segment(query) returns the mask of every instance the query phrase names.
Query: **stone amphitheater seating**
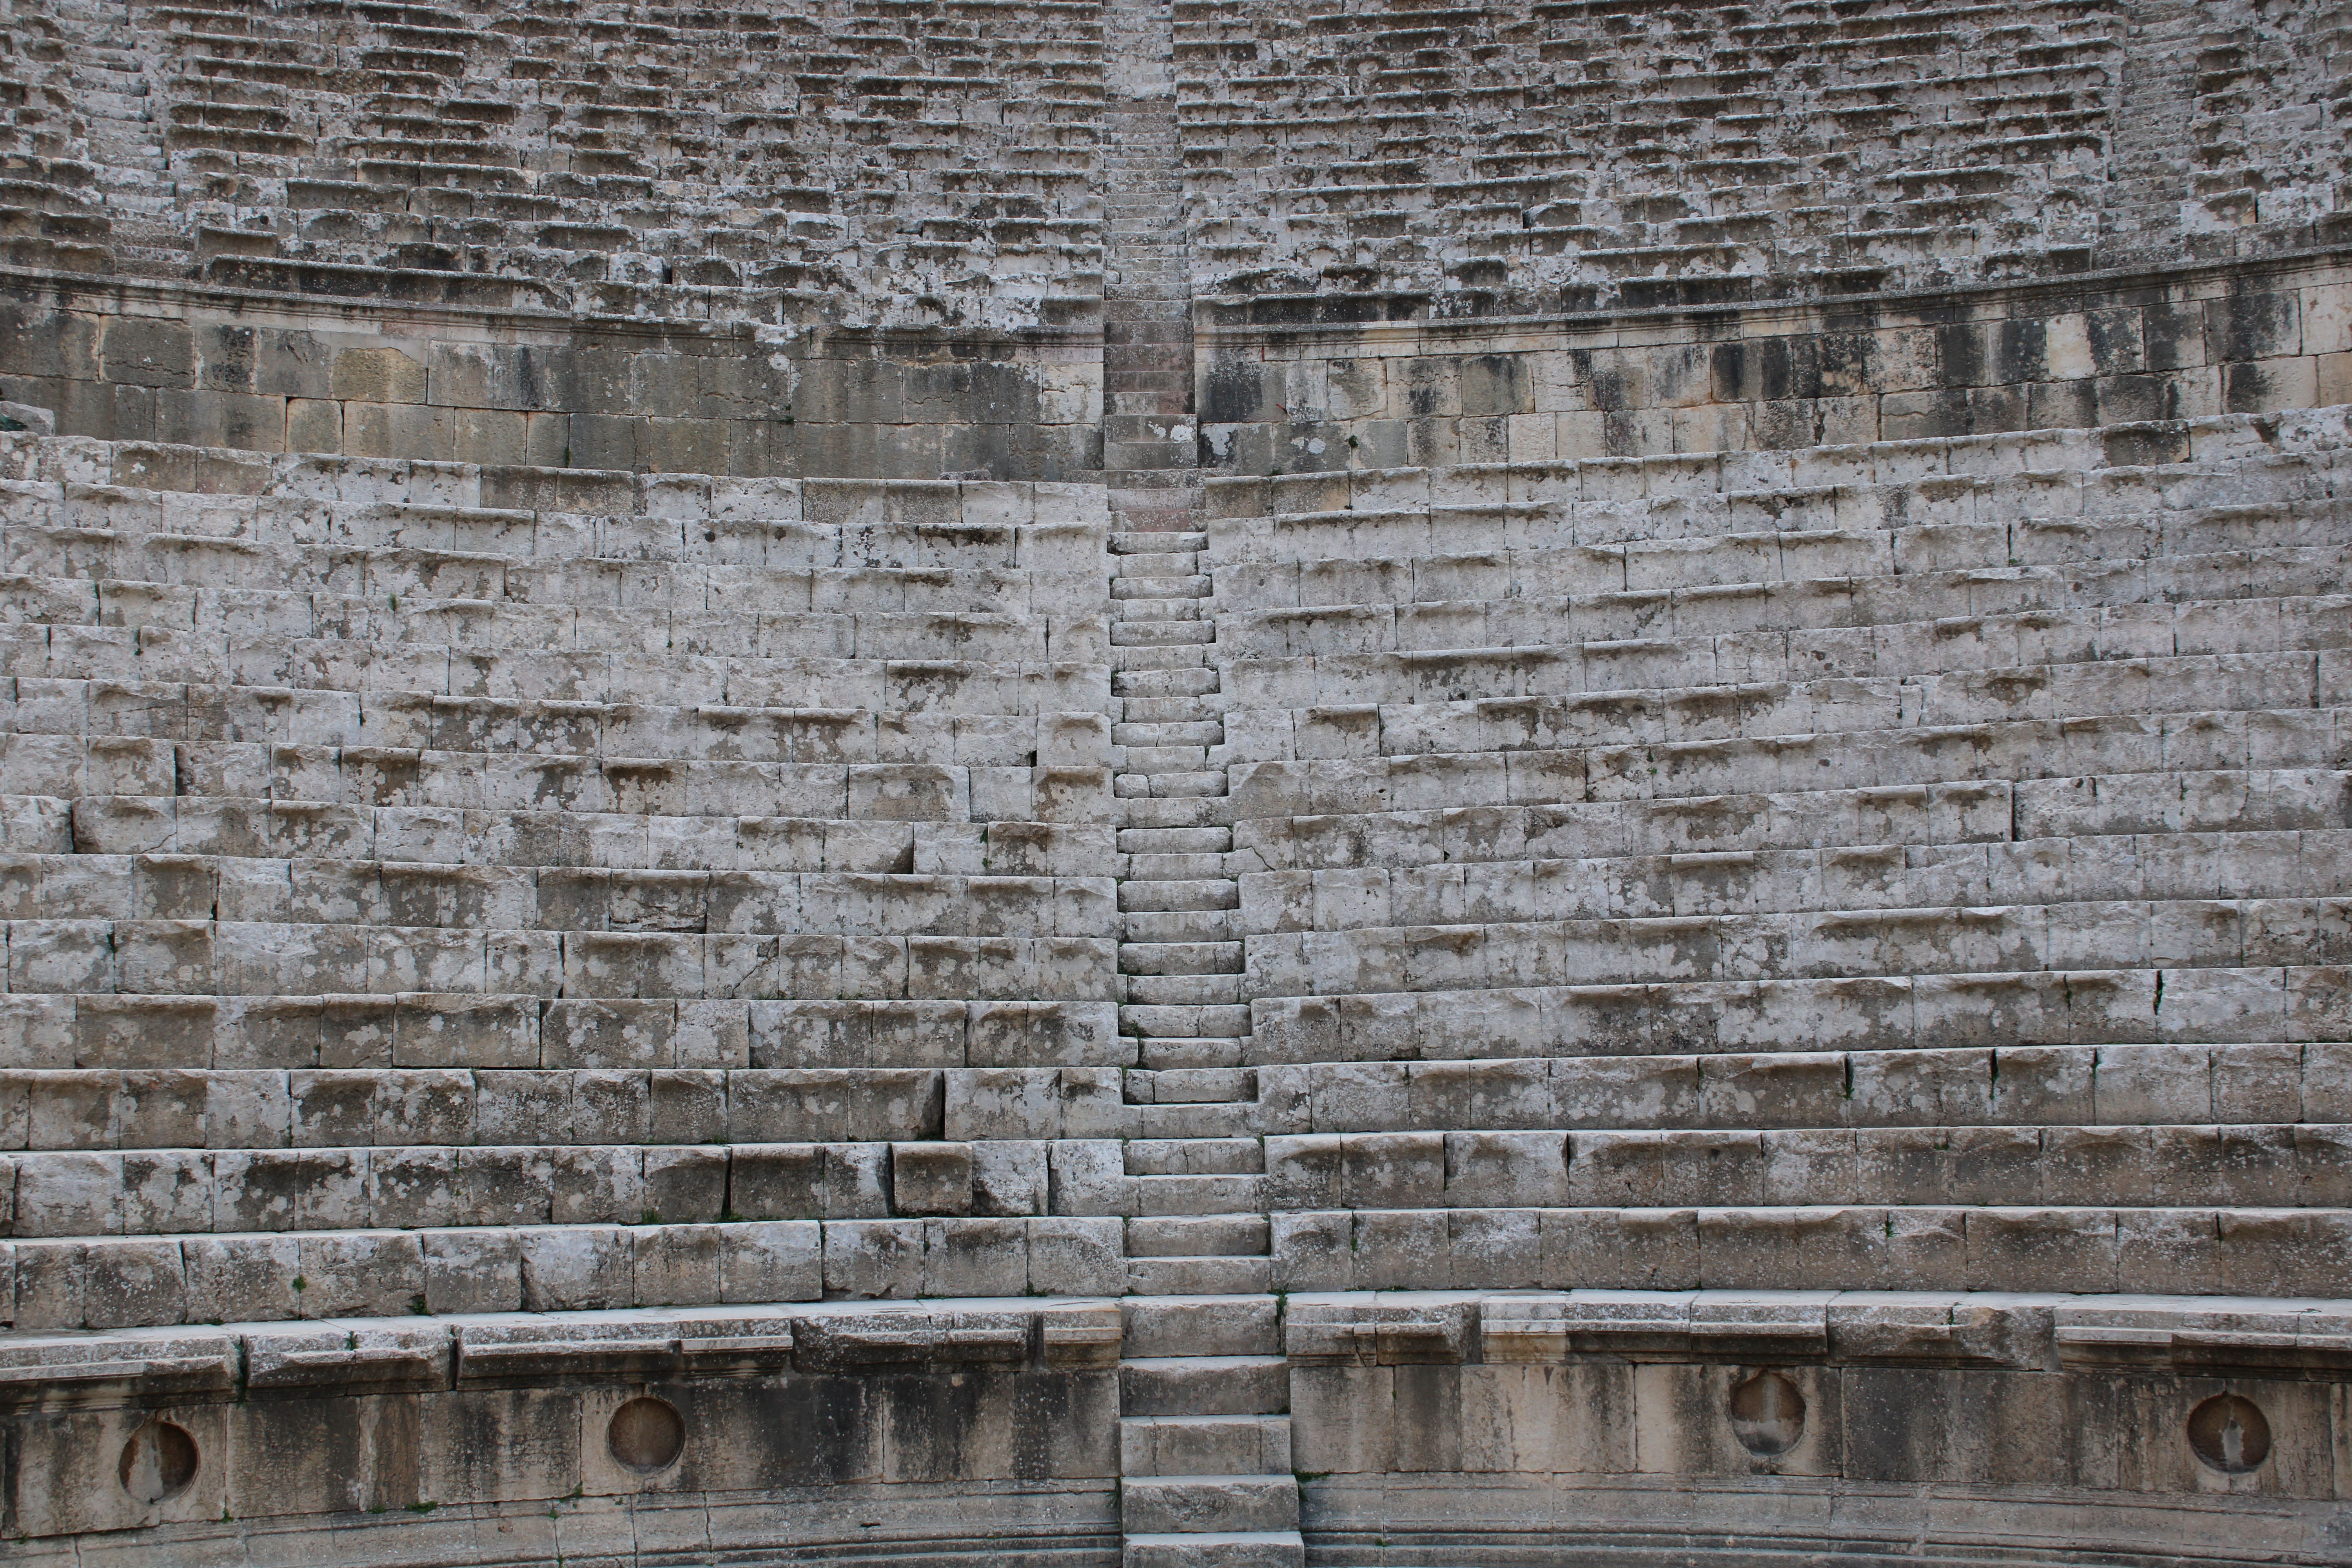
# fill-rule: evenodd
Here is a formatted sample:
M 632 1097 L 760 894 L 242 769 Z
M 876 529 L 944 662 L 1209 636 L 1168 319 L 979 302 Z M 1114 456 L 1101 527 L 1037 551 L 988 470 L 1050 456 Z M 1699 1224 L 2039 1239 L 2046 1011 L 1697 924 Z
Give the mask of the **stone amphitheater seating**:
M 1047 485 L 756 482 L 243 455 L 17 437 L 5 448 L 11 718 L 0 769 L 16 894 L 2 1119 L 14 1155 L 14 1229 L 16 1258 L 25 1328 L 316 1315 L 292 1279 L 343 1279 L 330 1311 L 814 1298 L 819 1219 L 887 1218 L 890 1140 L 938 1139 L 946 1070 L 1041 1061 L 1117 1070 L 1100 491 Z M 885 1225 L 866 1262 L 905 1273 L 863 1292 L 1022 1293 L 1027 1219 L 1045 1208 L 1042 1146 L 988 1144 L 956 1210 L 1013 1217 L 949 1220 L 924 1276 L 923 1223 Z M 1040 1224 L 1036 1285 L 1064 1292 L 1116 1285 L 1116 1227 Z M 957 1278 L 945 1231 L 1013 1246 Z
M 1285 7 L 1262 0 L 813 0 L 715 12 L 602 0 L 0 0 L 0 1538 L 37 1564 L 1004 1564 L 1029 1568 L 1468 1568 L 1551 1563 L 2343 1564 L 2352 1534 L 2352 8 L 2243 0 L 1807 0 Z
M 1235 295 L 1416 295 L 1543 310 L 1736 301 L 1788 292 L 1832 294 L 2085 268 L 2106 227 L 2124 76 L 2136 7 L 2085 0 L 1992 5 L 1923 0 L 1880 5 L 1691 6 L 1586 0 L 1493 5 L 1364 8 L 1321 16 L 1305 52 L 1290 14 L 1230 0 L 1176 0 L 1176 47 L 1186 175 L 1204 292 Z M 2344 20 L 2322 6 L 2282 30 L 2208 36 L 2186 124 L 2201 172 L 2186 209 L 2168 218 L 2200 253 L 2229 255 L 2252 237 L 2302 243 L 2332 223 L 2347 166 L 2342 138 L 2284 123 L 2249 139 L 2247 83 L 2255 74 L 2315 97 L 2340 95 Z
M 409 5 L 293 9 L 258 0 L 142 4 L 125 9 L 136 45 L 72 7 L 25 7 L 8 31 L 20 68 L 16 184 L 0 190 L 15 264 L 98 273 L 184 270 L 234 287 L 323 295 L 643 315 L 793 320 L 858 293 L 868 314 L 1010 325 L 1093 310 L 1102 241 L 1091 154 L 1100 99 L 1098 12 L 1058 0 L 960 0 L 934 10 L 878 4 L 734 13 L 568 1 L 483 19 L 462 9 Z M 66 38 L 88 45 L 81 58 L 52 64 Z
M 1205 552 L 1213 637 L 1230 796 L 1166 799 L 1232 824 L 1208 939 L 1160 942 L 1224 1000 L 1118 1005 L 1100 492 L 1058 486 L 713 480 L 281 458 L 14 437 L 5 502 L 11 593 L 6 1076 L 20 1327 L 100 1327 L 403 1309 L 591 1307 L 865 1295 L 1550 1285 L 2222 1290 L 2321 1294 L 2352 1247 L 2352 1050 L 2343 1045 L 2347 778 L 2339 715 L 2342 411 L 1740 456 L 1213 480 Z M 333 1274 L 352 1292 L 324 1306 L 289 1282 Z M 1245 1031 L 1197 1029 L 1247 1002 Z

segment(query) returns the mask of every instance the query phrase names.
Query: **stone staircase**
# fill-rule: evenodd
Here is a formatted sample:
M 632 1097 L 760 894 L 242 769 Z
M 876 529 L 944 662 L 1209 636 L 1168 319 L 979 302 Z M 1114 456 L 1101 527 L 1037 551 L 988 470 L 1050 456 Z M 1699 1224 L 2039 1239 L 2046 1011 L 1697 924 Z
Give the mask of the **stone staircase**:
M 1275 1298 L 1260 1295 L 1130 1300 L 1125 1303 L 1120 1384 L 1120 1471 L 1124 1568 L 1298 1568 L 1304 1562 L 1297 1479 L 1292 1471 L 1288 1370 L 1282 1352 L 1280 1311 Z
M 1238 885 L 1224 864 L 1231 844 L 1219 679 L 1212 657 L 1211 579 L 1201 564 L 1205 545 L 1194 424 L 1192 328 L 1172 84 L 1172 22 L 1165 4 L 1116 5 L 1105 13 L 1115 97 L 1107 113 L 1109 247 L 1106 290 L 1104 466 L 1112 514 L 1115 791 L 1119 798 L 1121 1032 L 1139 1041 L 1126 1095 L 1153 1135 L 1127 1145 L 1126 1173 L 1139 1180 L 1140 1215 L 1129 1230 L 1129 1288 L 1139 1292 L 1265 1290 L 1270 1268 L 1262 1209 L 1263 1152 L 1245 1122 L 1256 1097 L 1255 1074 L 1241 1066 L 1250 1023 L 1242 994 Z
M 110 224 L 110 240 L 114 271 L 140 277 L 185 276 L 192 250 L 179 217 L 162 96 L 156 92 L 127 0 L 79 0 L 58 7 L 56 16 L 64 39 L 87 162 L 93 171 Z

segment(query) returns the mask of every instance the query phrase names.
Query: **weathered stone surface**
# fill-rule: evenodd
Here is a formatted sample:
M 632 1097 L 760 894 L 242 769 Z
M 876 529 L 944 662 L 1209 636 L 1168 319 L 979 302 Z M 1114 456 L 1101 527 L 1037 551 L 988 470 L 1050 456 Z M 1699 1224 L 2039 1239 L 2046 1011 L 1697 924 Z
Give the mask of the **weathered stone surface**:
M 2325 5 L 1532 6 L 1361 14 L 1218 3 L 318 10 L 53 0 L 0 20 L 0 1522 L 26 1561 L 503 1563 L 922 1559 L 1169 1568 L 1638 1556 L 2322 1560 L 2338 1551 L 2352 1199 L 2352 755 L 2344 712 L 2352 333 L 2341 19 Z

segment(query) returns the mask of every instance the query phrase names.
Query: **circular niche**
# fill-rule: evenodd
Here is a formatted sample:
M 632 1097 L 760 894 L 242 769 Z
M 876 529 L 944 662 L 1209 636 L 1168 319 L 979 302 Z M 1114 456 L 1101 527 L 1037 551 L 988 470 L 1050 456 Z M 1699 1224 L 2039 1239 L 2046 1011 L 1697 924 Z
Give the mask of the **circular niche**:
M 1807 1402 L 1794 1384 L 1779 1373 L 1767 1371 L 1751 1375 L 1732 1387 L 1729 1398 L 1729 1414 L 1734 1434 L 1744 1448 L 1759 1458 L 1775 1458 L 1793 1449 L 1803 1435 Z
M 193 1482 L 199 1465 L 199 1452 L 194 1437 L 181 1426 L 163 1420 L 151 1420 L 133 1433 L 121 1448 L 118 1468 L 120 1481 L 126 1493 L 143 1505 L 153 1505 L 179 1495 Z
M 2203 1401 L 2190 1413 L 2187 1424 L 2187 1438 L 2199 1461 L 2221 1474 L 2245 1474 L 2257 1468 L 2267 1459 L 2271 1447 L 2271 1435 L 2266 1418 L 2252 1402 L 2236 1394 L 2220 1394 Z
M 617 1463 L 635 1473 L 648 1476 L 665 1470 L 678 1460 L 686 1442 L 685 1424 L 677 1409 L 667 1401 L 650 1396 L 638 1396 L 626 1401 L 614 1412 L 608 1427 L 608 1448 Z

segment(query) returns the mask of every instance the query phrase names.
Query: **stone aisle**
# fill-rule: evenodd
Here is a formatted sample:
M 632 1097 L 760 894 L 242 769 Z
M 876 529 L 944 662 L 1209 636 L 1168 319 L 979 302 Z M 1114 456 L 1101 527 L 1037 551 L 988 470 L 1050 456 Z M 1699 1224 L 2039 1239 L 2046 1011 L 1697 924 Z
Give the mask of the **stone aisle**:
M 1144 1105 L 1145 1138 L 1129 1145 L 1129 1174 L 1138 1177 L 1142 1214 L 1182 1219 L 1257 1213 L 1264 1157 L 1246 1121 L 1255 1099 L 1255 1075 L 1243 1066 L 1250 1017 L 1243 998 L 1238 884 L 1225 869 L 1231 841 L 1219 678 L 1211 658 L 1213 639 L 1192 401 L 1192 332 L 1173 89 L 1171 12 L 1164 0 L 1121 0 L 1105 12 L 1113 96 L 1105 117 L 1109 243 L 1106 274 L 1104 470 L 1112 511 L 1114 742 L 1118 759 L 1122 1031 L 1138 1041 L 1139 1072 L 1129 1074 L 1129 1099 Z M 1264 1224 L 1224 1221 L 1142 1226 L 1130 1285 L 1147 1291 L 1266 1289 Z
M 1121 1498 L 1125 1563 L 1133 1568 L 1290 1568 L 1303 1563 L 1297 1483 L 1289 1472 L 1286 1379 L 1276 1303 L 1269 1295 L 1262 1144 L 1239 1133 L 1256 1093 L 1243 1046 L 1250 1026 L 1242 992 L 1237 883 L 1225 870 L 1231 842 L 1219 678 L 1214 668 L 1194 412 L 1192 331 L 1174 97 L 1172 11 L 1164 0 L 1115 0 L 1104 13 L 1112 95 L 1105 118 L 1108 220 L 1103 473 L 1112 510 L 1114 734 L 1119 797 L 1121 1032 L 1138 1040 L 1139 1069 L 1128 1076 L 1148 1134 L 1126 1144 L 1139 1215 L 1129 1224 L 1129 1291 L 1123 1350 Z M 1188 1300 L 1185 1292 L 1245 1293 Z

